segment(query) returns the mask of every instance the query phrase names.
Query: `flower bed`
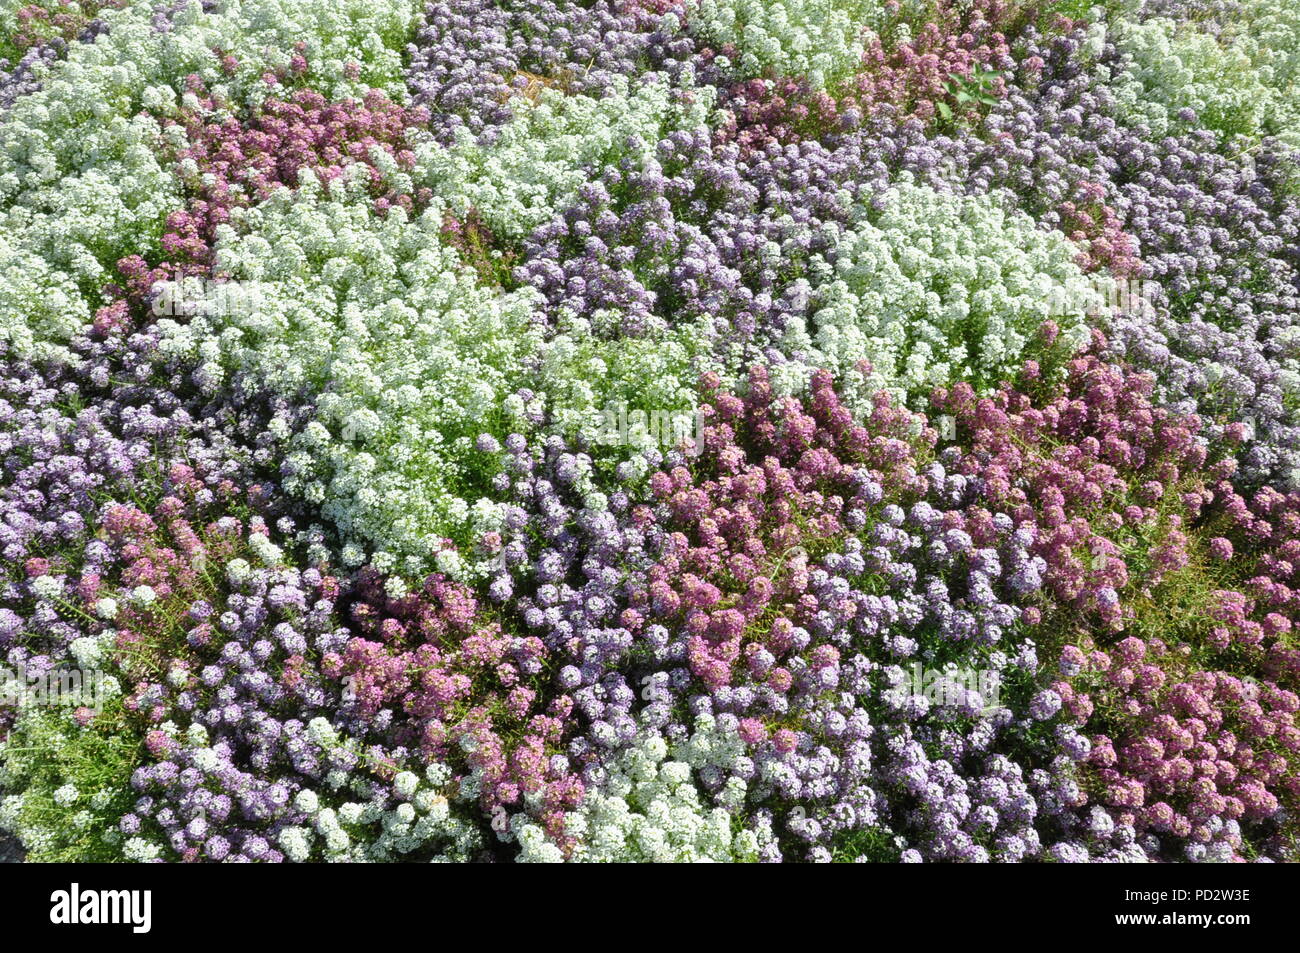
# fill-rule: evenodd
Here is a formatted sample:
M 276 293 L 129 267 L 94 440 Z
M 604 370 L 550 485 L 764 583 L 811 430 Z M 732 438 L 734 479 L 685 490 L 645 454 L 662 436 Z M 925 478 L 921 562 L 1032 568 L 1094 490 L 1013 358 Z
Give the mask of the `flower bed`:
M 180 0 L 172 4 L 41 0 L 0 10 L 0 833 L 31 861 L 1295 861 L 1300 848 L 1300 99 L 1300 24 L 1286 5 L 1052 0 L 502 0 Z

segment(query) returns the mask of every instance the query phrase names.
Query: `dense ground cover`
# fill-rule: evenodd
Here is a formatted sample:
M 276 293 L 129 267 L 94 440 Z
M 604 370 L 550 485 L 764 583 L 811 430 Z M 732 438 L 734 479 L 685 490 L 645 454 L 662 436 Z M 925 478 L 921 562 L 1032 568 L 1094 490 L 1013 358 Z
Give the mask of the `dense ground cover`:
M 1300 846 L 1300 10 L 1293 3 L 1138 0 L 328 0 L 0 1 L 0 825 L 33 861 L 1292 861 Z

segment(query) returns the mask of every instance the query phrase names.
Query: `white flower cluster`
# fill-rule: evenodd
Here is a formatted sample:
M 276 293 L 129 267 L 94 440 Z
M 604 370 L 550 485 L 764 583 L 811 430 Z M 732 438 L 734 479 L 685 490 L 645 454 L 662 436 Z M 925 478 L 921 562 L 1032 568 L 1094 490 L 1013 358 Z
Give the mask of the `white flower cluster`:
M 706 808 L 692 776 L 692 766 L 684 760 L 670 760 L 668 744 L 656 732 L 643 732 L 638 739 L 609 764 L 607 780 L 597 789 L 588 791 L 581 808 L 566 815 L 566 832 L 574 837 L 575 846 L 569 860 L 576 862 L 734 862 L 757 860 L 766 832 L 734 831 L 732 814 L 723 807 Z M 511 822 L 520 846 L 519 862 L 559 862 L 565 859 L 559 847 L 549 840 L 541 828 L 519 814 Z M 693 750 L 689 753 L 703 763 L 707 758 L 702 750 Z M 709 748 L 709 741 L 701 740 L 701 748 Z M 696 727 L 706 733 L 712 725 Z
M 452 212 L 462 216 L 472 208 L 499 237 L 519 238 L 550 219 L 574 198 L 580 186 L 591 180 L 591 170 L 639 155 L 650 155 L 659 140 L 672 130 L 705 125 L 715 95 L 712 87 L 693 88 L 688 69 L 677 86 L 658 76 L 641 77 L 633 86 L 624 76 L 614 79 L 608 92 L 599 99 L 584 95 L 567 95 L 555 89 L 543 89 L 535 103 L 521 102 L 513 119 L 498 131 L 489 145 L 477 143 L 467 130 L 460 129 L 458 142 L 449 149 L 428 141 L 416 146 L 416 182 L 445 197 Z
M 325 860 L 332 862 L 391 862 L 418 852 L 433 851 L 432 860 L 446 862 L 461 862 L 472 859 L 483 848 L 481 833 L 452 810 L 452 804 L 444 792 L 451 772 L 443 765 L 434 762 L 428 766 L 423 777 L 407 770 L 394 777 L 393 788 L 399 799 L 395 802 L 385 794 L 371 794 L 372 782 L 360 776 L 350 777 L 340 772 L 331 777 L 325 789 L 319 791 L 305 788 L 295 795 L 294 807 L 310 818 L 310 825 L 284 828 L 277 840 L 289 861 Z
M 304 390 L 314 394 L 316 419 L 289 444 L 287 490 L 319 504 L 349 544 L 344 557 L 355 564 L 369 551 L 377 568 L 415 574 L 434 568 L 441 536 L 463 540 L 500 519 L 496 507 L 466 493 L 475 480 L 473 442 L 480 432 L 493 428 L 527 358 L 536 352 L 541 336 L 533 317 L 535 291 L 501 294 L 484 288 L 439 237 L 443 209 L 436 204 L 411 222 L 400 208 L 380 219 L 357 181 L 325 188 L 307 174 L 297 192 L 281 189 L 257 210 L 254 229 L 245 236 L 223 228 L 217 246 L 220 265 L 233 275 L 259 281 L 263 292 L 257 307 L 246 313 L 198 315 L 186 325 L 164 319 L 165 348 L 200 360 L 207 387 L 268 388 L 293 396 Z
M 161 848 L 156 844 L 152 843 L 141 837 L 132 837 L 127 840 L 123 846 L 123 854 L 128 861 L 139 863 L 148 863 L 157 860 L 161 855 Z
M 859 68 L 865 51 L 867 27 L 876 23 L 883 6 L 878 0 L 690 0 L 686 12 L 691 31 L 716 44 L 734 44 L 740 52 L 740 62 L 735 64 L 746 78 L 773 74 L 806 76 L 816 90 Z
M 86 858 L 86 829 L 94 825 L 104 832 L 105 845 L 119 836 L 113 825 L 112 801 L 118 795 L 129 791 L 129 766 L 125 760 L 113 764 L 110 759 L 89 757 L 96 742 L 86 737 L 64 709 L 39 706 L 21 708 L 6 737 L 0 741 L 0 791 L 14 792 L 0 799 L 0 830 L 8 831 L 22 843 L 30 860 L 57 861 L 66 859 L 71 846 L 73 855 Z M 70 826 L 68 817 L 76 806 L 78 820 Z
M 209 13 L 195 0 L 175 15 L 171 31 L 155 30 L 151 4 L 135 4 L 99 12 L 110 28 L 93 43 L 71 44 L 66 57 L 42 72 L 42 88 L 17 100 L 0 127 L 0 340 L 12 341 L 21 353 L 64 355 L 61 345 L 91 319 L 118 258 L 157 251 L 165 215 L 182 205 L 178 184 L 162 160 L 163 133 L 157 121 L 141 109 L 168 116 L 180 107 L 188 74 L 200 75 L 213 93 L 249 104 L 274 93 L 261 75 L 288 66 L 297 43 L 304 42 L 315 86 L 329 96 L 359 95 L 371 85 L 405 100 L 400 51 L 420 9 L 414 0 L 218 0 Z M 237 66 L 228 73 L 217 50 L 233 57 Z M 349 78 L 347 64 L 356 64 L 357 72 Z
M 650 448 L 664 450 L 663 441 L 646 432 L 639 443 L 633 439 L 605 447 L 599 438 L 605 425 L 604 412 L 621 404 L 645 414 L 657 409 L 691 411 L 699 401 L 693 383 L 704 369 L 723 370 L 712 357 L 714 332 L 708 321 L 686 322 L 639 337 L 615 337 L 601 332 L 602 323 L 617 323 L 619 314 L 598 312 L 591 318 L 562 314 L 557 332 L 542 347 L 539 400 L 548 399 L 553 428 L 569 437 L 580 434 L 601 460 L 638 460 L 637 452 Z
M 786 352 L 801 354 L 807 366 L 823 367 L 846 378 L 858 359 L 869 359 L 875 372 L 862 382 L 867 394 L 883 387 L 897 397 L 923 398 L 933 387 L 963 379 L 986 388 L 1014 375 L 1037 329 L 1046 320 L 1055 301 L 1079 302 L 1080 318 L 1060 317 L 1063 329 L 1058 345 L 1074 352 L 1088 340 L 1081 313 L 1103 306 L 1095 285 L 1073 262 L 1078 249 L 1059 233 L 1039 230 L 1024 213 L 1004 211 L 993 197 L 944 194 L 903 180 L 890 192 L 883 212 L 871 214 L 840 238 L 832 263 L 822 258 L 809 265 L 816 287 L 810 321 L 792 320 L 785 329 Z M 850 404 L 857 404 L 862 394 L 849 394 Z
M 1279 3 L 1274 0 L 1247 0 L 1245 18 L 1229 24 L 1229 36 L 1251 59 L 1263 82 L 1277 92 L 1276 103 L 1279 113 L 1279 135 L 1292 145 L 1300 145 L 1300 5 L 1293 3 Z
M 104 666 L 110 658 L 115 644 L 115 630 L 107 629 L 99 634 L 82 636 L 73 640 L 69 646 L 69 650 L 78 665 L 87 670 L 97 670 Z
M 1276 135 L 1291 146 L 1300 147 L 1300 6 L 1258 0 L 1245 6 L 1238 21 L 1230 25 L 1221 38 L 1199 31 L 1193 23 L 1181 24 L 1166 18 L 1153 18 L 1140 23 L 1121 22 L 1114 37 L 1131 62 L 1130 70 L 1116 78 L 1116 89 L 1132 120 L 1146 122 L 1157 137 L 1188 127 L 1176 114 L 1185 107 L 1196 111 L 1196 125 L 1212 128 L 1229 137 L 1239 135 L 1253 139 L 1263 135 Z

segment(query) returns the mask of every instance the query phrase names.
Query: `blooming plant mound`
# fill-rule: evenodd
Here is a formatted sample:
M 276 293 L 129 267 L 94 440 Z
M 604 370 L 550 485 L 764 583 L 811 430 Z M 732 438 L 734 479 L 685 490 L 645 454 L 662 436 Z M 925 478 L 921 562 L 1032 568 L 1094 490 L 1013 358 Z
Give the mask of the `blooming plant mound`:
M 1300 854 L 1300 26 L 1293 3 L 1078 0 L 344 0 L 0 0 L 0 826 L 31 861 L 1049 861 L 1296 861 Z

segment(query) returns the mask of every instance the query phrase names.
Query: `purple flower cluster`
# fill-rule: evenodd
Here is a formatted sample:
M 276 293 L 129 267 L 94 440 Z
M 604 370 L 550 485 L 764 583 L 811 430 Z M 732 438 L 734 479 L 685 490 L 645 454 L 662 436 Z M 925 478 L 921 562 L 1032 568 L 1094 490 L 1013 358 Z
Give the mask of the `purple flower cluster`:
M 407 82 L 417 103 L 433 111 L 432 131 L 450 143 L 461 128 L 477 139 L 512 119 L 514 98 L 534 96 L 544 86 L 598 97 L 609 88 L 612 76 L 632 76 L 649 68 L 670 70 L 694 53 L 691 39 L 661 31 L 662 14 L 678 4 L 637 2 L 633 0 L 597 0 L 589 4 L 564 3 L 553 0 L 513 0 L 504 4 L 479 0 L 448 0 L 428 4 L 422 25 L 411 47 Z

